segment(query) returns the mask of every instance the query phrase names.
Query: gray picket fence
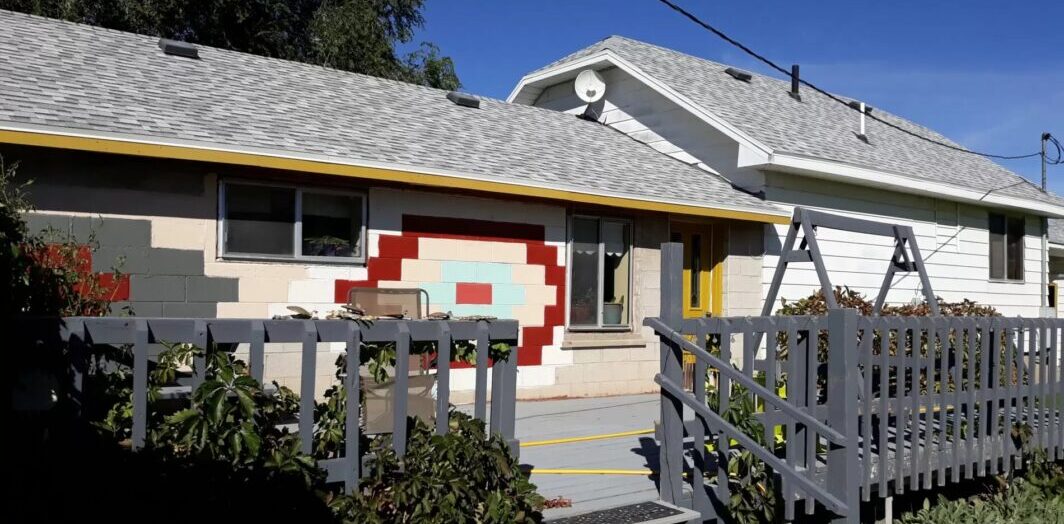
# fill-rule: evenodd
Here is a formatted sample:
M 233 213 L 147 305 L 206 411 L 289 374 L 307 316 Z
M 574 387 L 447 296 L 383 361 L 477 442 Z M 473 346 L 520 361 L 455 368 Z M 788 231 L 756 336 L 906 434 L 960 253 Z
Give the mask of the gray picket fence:
M 660 493 L 664 501 L 696 509 L 707 519 L 719 516 L 730 497 L 727 475 L 733 441 L 765 463 L 780 482 L 786 520 L 793 520 L 799 506 L 812 515 L 819 504 L 845 522 L 859 522 L 861 500 L 936 487 L 1020 467 L 1023 448 L 1043 450 L 1050 459 L 1064 459 L 1064 380 L 1059 347 L 1064 320 L 991 317 L 896 317 L 860 316 L 852 309 L 831 310 L 824 316 L 782 316 L 682 319 L 681 309 L 682 245 L 666 244 L 662 252 L 662 307 L 660 317 L 645 320 L 661 339 L 661 372 L 655 379 L 661 386 L 662 413 Z M 725 411 L 741 400 L 750 402 L 764 435 L 750 435 L 724 418 Z M 695 386 L 691 393 L 681 388 L 683 352 L 695 356 Z M 716 393 L 715 407 L 707 401 L 706 384 Z M 694 412 L 694 420 L 683 420 L 684 406 Z M 710 476 L 716 476 L 716 486 L 706 486 Z
M 516 454 L 519 444 L 514 438 L 516 392 L 518 323 L 512 320 L 474 321 L 449 320 L 378 320 L 371 323 L 342 320 L 173 319 L 169 318 L 74 317 L 30 322 L 23 334 L 32 336 L 38 344 L 68 344 L 72 356 L 71 372 L 74 392 L 87 391 L 85 385 L 89 346 L 94 344 L 131 345 L 133 355 L 132 378 L 132 449 L 143 447 L 147 433 L 148 374 L 151 363 L 161 350 L 161 344 L 188 343 L 205 349 L 215 344 L 248 344 L 249 375 L 263 381 L 266 344 L 302 343 L 298 433 L 301 438 L 301 452 L 309 454 L 313 451 L 316 364 L 320 343 L 344 343 L 348 362 L 359 362 L 363 343 L 394 343 L 396 348 L 395 392 L 407 392 L 411 344 L 415 342 L 434 342 L 438 351 L 436 416 L 435 429 L 438 434 L 447 433 L 449 417 L 451 352 L 455 341 L 475 342 L 476 352 L 474 416 L 486 423 L 491 433 L 500 433 Z M 359 446 L 361 407 L 359 402 L 346 402 L 345 449 L 342 457 L 318 461 L 319 467 L 327 471 L 327 482 L 344 482 L 348 490 L 354 489 L 362 475 L 361 451 Z M 407 442 L 407 396 L 398 393 L 394 397 L 393 448 L 400 457 L 405 453 Z M 489 362 L 489 346 L 502 342 L 510 344 L 511 352 L 506 360 Z M 341 370 L 346 391 L 358 391 L 361 385 L 358 370 Z M 199 356 L 193 360 L 192 388 L 204 381 L 205 357 Z

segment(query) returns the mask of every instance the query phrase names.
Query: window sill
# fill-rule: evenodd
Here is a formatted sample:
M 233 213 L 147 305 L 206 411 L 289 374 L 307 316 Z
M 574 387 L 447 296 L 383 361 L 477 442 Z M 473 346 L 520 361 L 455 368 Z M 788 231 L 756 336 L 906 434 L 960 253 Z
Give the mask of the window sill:
M 641 334 L 632 332 L 628 327 L 622 331 L 570 331 L 566 333 L 560 347 L 564 350 L 597 349 L 626 348 L 646 348 L 647 341 Z
M 338 266 L 353 267 L 362 267 L 366 265 L 363 260 L 353 259 L 331 260 L 324 258 L 292 258 L 263 256 L 241 255 L 222 255 L 215 259 L 220 262 L 241 262 L 264 263 L 278 263 L 308 265 Z
M 1025 280 L 1001 279 L 991 278 L 987 280 L 989 283 L 1002 284 L 1024 284 L 1028 282 Z

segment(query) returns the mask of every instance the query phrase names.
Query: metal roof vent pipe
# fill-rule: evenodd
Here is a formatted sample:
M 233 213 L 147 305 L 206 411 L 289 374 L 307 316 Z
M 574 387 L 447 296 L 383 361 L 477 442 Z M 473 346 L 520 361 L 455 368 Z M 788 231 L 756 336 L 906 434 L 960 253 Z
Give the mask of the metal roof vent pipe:
M 790 96 L 796 100 L 801 102 L 801 97 L 799 91 L 800 84 L 799 65 L 794 63 L 791 68 L 791 85 Z
M 867 143 L 868 142 L 868 138 L 866 134 L 866 114 L 870 108 L 866 109 L 866 106 L 864 102 L 852 102 L 848 104 L 852 107 L 856 106 L 859 112 L 859 130 L 857 137 L 861 140 Z

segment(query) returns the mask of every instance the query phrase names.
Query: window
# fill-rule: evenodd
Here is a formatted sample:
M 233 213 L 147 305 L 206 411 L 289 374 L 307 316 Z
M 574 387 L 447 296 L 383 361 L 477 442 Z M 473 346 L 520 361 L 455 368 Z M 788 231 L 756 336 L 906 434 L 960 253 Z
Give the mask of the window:
M 623 220 L 575 215 L 572 219 L 571 239 L 569 324 L 571 328 L 580 329 L 623 327 L 628 325 L 630 308 L 631 222 Z
M 990 213 L 989 218 L 989 233 L 990 237 L 989 246 L 990 278 L 994 279 L 1022 281 L 1024 277 L 1024 245 L 1025 225 L 1023 217 L 1014 217 Z
M 363 244 L 365 221 L 365 196 L 359 193 L 243 183 L 223 183 L 220 190 L 222 223 L 221 228 L 221 252 L 225 257 L 310 260 L 337 262 L 364 262 Z

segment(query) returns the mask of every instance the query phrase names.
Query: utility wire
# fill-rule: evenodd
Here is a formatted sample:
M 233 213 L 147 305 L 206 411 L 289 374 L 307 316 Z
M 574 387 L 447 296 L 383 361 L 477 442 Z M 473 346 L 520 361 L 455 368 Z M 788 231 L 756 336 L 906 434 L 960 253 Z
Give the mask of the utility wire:
M 1064 164 L 1064 145 L 1061 144 L 1057 138 L 1047 133 L 1046 138 L 1048 142 L 1053 145 L 1056 151 L 1056 159 L 1050 159 L 1048 153 L 1045 160 L 1048 165 L 1059 165 Z
M 777 71 L 791 77 L 790 72 L 714 27 L 669 0 L 659 0 L 659 1 L 703 28 L 709 31 Z M 1041 152 L 1022 155 L 999 155 L 980 152 L 957 146 L 919 134 L 866 112 L 867 117 L 899 131 L 930 143 L 956 151 L 979 156 L 1007 160 L 1021 159 L 1042 156 Z M 854 111 L 860 112 L 860 108 L 851 106 L 849 102 L 838 97 L 799 77 L 800 83 Z M 1061 153 L 1061 145 L 1053 139 L 1058 149 L 1058 153 Z M 1049 162 L 1054 165 L 1060 163 L 1062 159 L 1058 158 L 1056 162 Z

